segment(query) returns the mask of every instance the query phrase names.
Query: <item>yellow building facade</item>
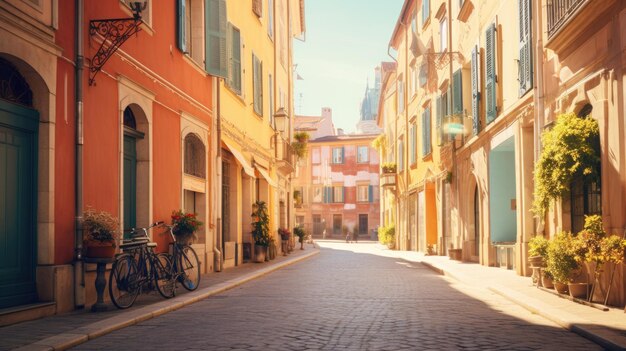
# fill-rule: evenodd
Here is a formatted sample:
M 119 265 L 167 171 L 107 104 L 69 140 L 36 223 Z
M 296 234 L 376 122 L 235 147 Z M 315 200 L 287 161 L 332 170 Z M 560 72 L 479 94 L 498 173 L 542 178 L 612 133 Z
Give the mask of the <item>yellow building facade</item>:
M 224 266 L 238 265 L 248 258 L 253 241 L 251 235 L 252 206 L 257 200 L 266 202 L 269 210 L 271 233 L 276 238 L 278 228 L 290 228 L 293 223 L 293 206 L 290 176 L 294 170 L 295 158 L 290 144 L 292 139 L 293 94 L 292 65 L 292 39 L 304 33 L 304 0 L 269 0 L 249 1 L 229 0 L 219 3 L 226 6 L 227 25 L 220 31 L 226 44 L 226 77 L 218 83 L 217 101 L 220 124 L 222 169 L 219 201 L 221 210 Z

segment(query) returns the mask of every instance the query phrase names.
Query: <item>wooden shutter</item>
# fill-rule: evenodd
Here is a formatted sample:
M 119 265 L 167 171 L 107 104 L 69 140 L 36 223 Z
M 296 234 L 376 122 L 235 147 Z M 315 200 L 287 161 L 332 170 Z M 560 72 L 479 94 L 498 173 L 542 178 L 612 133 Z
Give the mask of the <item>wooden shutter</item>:
M 437 110 L 436 115 L 436 119 L 437 141 L 437 145 L 441 145 L 443 142 L 443 127 L 442 129 L 443 115 L 444 114 L 443 107 L 444 103 L 441 96 L 438 96 L 436 102 L 436 106 Z
M 261 17 L 262 15 L 262 0 L 253 0 L 252 3 L 252 10 L 257 17 Z
M 485 82 L 486 104 L 486 120 L 487 124 L 491 123 L 495 119 L 497 114 L 496 101 L 496 85 L 497 81 L 496 70 L 496 30 L 495 23 L 489 26 L 486 32 L 485 55 L 486 53 L 485 62 Z
M 453 90 L 452 94 L 453 102 L 453 114 L 459 114 L 463 112 L 462 86 L 462 72 L 459 68 L 453 75 Z
M 187 51 L 186 42 L 186 35 L 189 33 L 186 33 L 186 0 L 178 0 L 177 3 L 177 45 L 178 49 L 184 53 L 188 52 Z
M 373 201 L 373 188 L 375 188 L 371 185 L 369 185 L 368 188 L 368 200 L 371 204 Z
M 480 74 L 479 70 L 480 66 L 478 47 L 474 46 L 472 53 L 471 65 L 472 103 L 473 131 L 474 135 L 478 134 L 480 130 L 480 116 L 479 112 L 480 92 Z
M 205 70 L 211 75 L 224 78 L 228 78 L 227 51 L 226 35 L 227 31 L 227 17 L 226 0 L 206 0 L 205 7 L 205 29 L 206 33 L 205 38 Z
M 532 88 L 532 53 L 531 30 L 531 17 L 530 13 L 531 9 L 531 0 L 519 0 L 519 22 L 520 26 L 519 31 L 520 36 L 519 63 L 519 95 L 520 97 Z
M 344 164 L 345 162 L 345 152 L 344 147 L 341 147 L 341 161 L 340 163 Z
M 228 56 L 230 63 L 228 66 L 228 77 L 227 82 L 231 89 L 239 95 L 242 95 L 241 66 L 241 43 L 240 30 L 229 24 L 227 39 L 228 47 Z
M 426 108 L 422 115 L 422 122 L 423 126 L 422 135 L 422 155 L 423 157 L 431 153 L 432 140 L 431 121 L 430 108 Z
M 263 114 L 262 93 L 262 64 L 258 58 L 254 54 L 252 55 L 253 63 L 253 100 L 254 110 L 257 114 L 261 115 Z
M 342 188 L 342 201 L 340 202 L 345 203 L 345 188 L 344 186 L 340 187 Z

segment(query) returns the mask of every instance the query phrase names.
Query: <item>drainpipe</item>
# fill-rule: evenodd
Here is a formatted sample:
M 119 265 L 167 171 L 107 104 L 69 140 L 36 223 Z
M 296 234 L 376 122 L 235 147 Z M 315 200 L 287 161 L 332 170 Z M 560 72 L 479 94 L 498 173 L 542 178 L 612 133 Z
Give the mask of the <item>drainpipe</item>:
M 541 133 L 544 127 L 545 118 L 544 105 L 543 63 L 542 24 L 541 8 L 537 3 L 531 2 L 531 6 L 533 6 L 533 15 L 531 18 L 534 22 L 533 31 L 532 35 L 536 40 L 534 55 L 536 66 L 535 73 L 534 101 L 536 114 L 536 118 L 534 122 L 534 164 L 538 162 L 542 147 L 541 140 Z M 545 227 L 544 218 L 535 219 L 536 223 L 535 227 L 536 233 L 543 234 Z
M 216 108 L 216 133 L 216 168 L 214 185 L 216 183 L 216 198 L 213 203 L 217 205 L 214 208 L 214 214 L 217 218 L 216 223 L 216 238 L 214 248 L 214 263 L 215 271 L 220 272 L 223 270 L 223 257 L 220 249 L 222 246 L 222 194 L 222 163 L 221 140 L 221 102 L 220 93 L 221 95 L 219 77 L 214 77 L 214 105 Z
M 398 199 L 399 185 L 397 181 L 397 174 L 396 176 L 396 184 L 395 188 L 396 190 L 394 194 L 395 208 L 395 215 L 393 221 L 395 225 L 396 231 L 399 235 L 400 230 L 399 221 L 399 203 Z M 396 79 L 397 77 L 397 66 L 398 62 L 397 59 L 390 54 L 390 45 L 388 45 L 387 53 L 390 58 L 396 63 Z M 397 126 L 397 116 L 394 116 L 394 136 L 397 136 L 398 129 Z M 399 239 L 397 234 L 395 239 L 396 248 L 400 250 Z M 396 155 L 396 149 L 393 154 Z M 394 157 L 396 160 L 396 166 L 398 160 Z M 397 147 L 398 146 L 394 146 L 394 150 Z M 393 145 L 395 145 L 395 139 Z
M 75 112 L 76 116 L 75 133 L 76 140 L 75 151 L 75 243 L 74 250 L 75 254 L 74 271 L 74 301 L 75 307 L 80 308 L 84 307 L 85 301 L 85 286 L 82 256 L 83 189 L 83 89 L 83 66 L 84 62 L 83 49 L 83 29 L 84 5 L 83 0 L 76 0 L 75 4 L 76 8 L 76 37 L 75 35 L 76 45 L 75 88 Z

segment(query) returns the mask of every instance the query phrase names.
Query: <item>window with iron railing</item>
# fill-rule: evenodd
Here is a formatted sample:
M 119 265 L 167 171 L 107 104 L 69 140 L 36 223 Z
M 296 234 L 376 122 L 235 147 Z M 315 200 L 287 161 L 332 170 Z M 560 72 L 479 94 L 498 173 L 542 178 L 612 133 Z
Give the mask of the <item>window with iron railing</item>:
M 552 37 L 576 11 L 584 3 L 589 0 L 548 0 L 546 9 L 547 13 L 547 26 L 548 38 Z

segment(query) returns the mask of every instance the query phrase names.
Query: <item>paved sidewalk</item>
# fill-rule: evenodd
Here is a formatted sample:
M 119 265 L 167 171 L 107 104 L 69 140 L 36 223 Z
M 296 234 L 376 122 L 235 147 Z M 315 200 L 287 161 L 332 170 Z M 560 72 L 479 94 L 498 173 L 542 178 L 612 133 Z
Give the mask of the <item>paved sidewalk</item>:
M 611 308 L 607 312 L 577 303 L 553 293 L 533 286 L 531 278 L 519 276 L 513 271 L 500 268 L 482 266 L 478 264 L 455 261 L 443 256 L 426 256 L 420 253 L 388 250 L 384 248 L 384 255 L 400 258 L 412 262 L 421 262 L 439 273 L 452 278 L 465 284 L 484 287 L 512 301 L 534 313 L 538 314 L 556 323 L 564 328 L 583 336 L 610 350 L 626 350 L 626 315 L 623 309 Z
M 247 263 L 238 267 L 226 269 L 222 272 L 203 275 L 198 290 L 191 292 L 182 292 L 182 288 L 177 289 L 177 297 L 165 300 L 156 293 L 140 295 L 132 308 L 125 310 L 118 310 L 110 303 L 111 311 L 96 313 L 89 312 L 88 308 L 82 310 L 21 323 L 0 328 L 0 350 L 40 351 L 47 350 L 64 350 L 124 327 L 141 322 L 194 303 L 210 296 L 233 288 L 244 283 L 315 255 L 319 253 L 319 249 L 307 243 L 303 252 L 297 248 L 287 256 L 278 256 L 275 260 L 261 264 Z

